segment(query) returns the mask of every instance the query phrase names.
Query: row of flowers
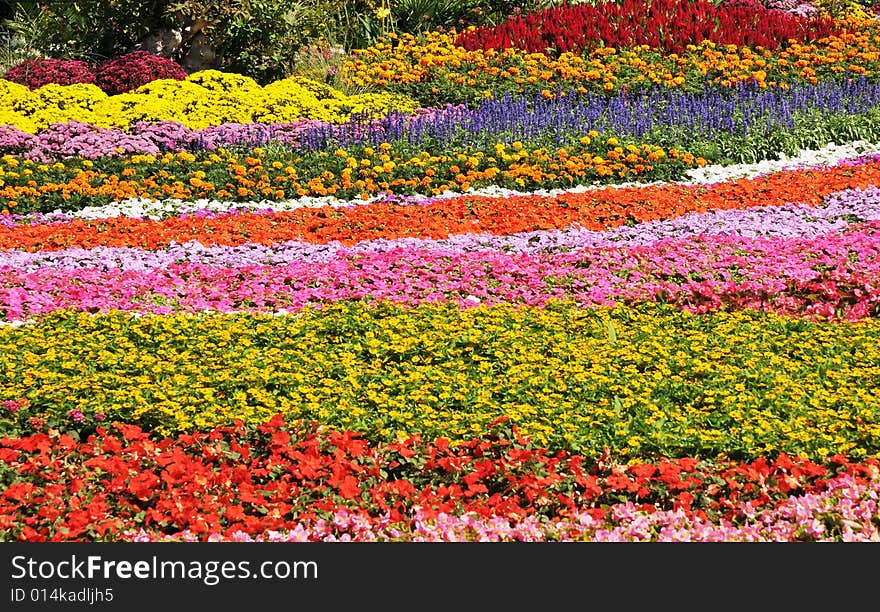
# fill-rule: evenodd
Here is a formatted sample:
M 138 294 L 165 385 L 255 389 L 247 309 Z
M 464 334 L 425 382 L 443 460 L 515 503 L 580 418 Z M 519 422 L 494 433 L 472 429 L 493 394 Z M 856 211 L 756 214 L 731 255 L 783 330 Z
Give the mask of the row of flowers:
M 154 249 L 195 240 L 207 245 L 268 244 L 292 239 L 325 244 L 335 241 L 350 245 L 365 240 L 408 238 L 440 239 L 467 233 L 512 234 L 537 230 L 564 229 L 573 225 L 596 232 L 629 224 L 675 218 L 687 213 L 784 205 L 790 203 L 815 206 L 826 196 L 848 189 L 867 189 L 880 181 L 880 162 L 874 154 L 825 167 L 791 169 L 751 178 L 740 178 L 713 184 L 675 184 L 634 185 L 542 194 L 502 195 L 498 196 L 449 194 L 455 197 L 432 198 L 412 206 L 413 200 L 381 199 L 341 206 L 302 206 L 282 200 L 275 211 L 271 199 L 218 209 L 205 202 L 201 212 L 191 205 L 186 214 L 156 220 L 121 216 L 95 219 L 52 215 L 32 223 L 33 216 L 10 216 L 0 227 L 0 247 L 7 249 L 54 250 L 77 247 L 132 246 Z M 50 169 L 4 157 L 0 180 L 23 177 L 35 183 L 40 173 L 78 171 L 80 179 L 64 184 L 48 183 L 42 186 L 2 187 L 0 195 L 22 199 L 20 193 L 30 193 L 33 206 L 46 206 L 59 191 L 77 189 L 83 201 L 120 200 L 145 192 L 136 181 L 137 163 L 129 165 L 128 181 L 104 176 L 104 188 L 91 188 L 86 179 L 102 179 L 98 172 L 84 168 L 90 161 L 57 164 Z M 186 200 L 192 200 L 194 189 L 183 187 L 179 172 L 188 170 L 199 181 L 195 167 L 209 168 L 210 158 L 195 166 L 192 154 L 167 155 L 161 159 L 159 174 L 150 174 L 144 183 L 156 186 L 155 192 L 176 191 Z M 225 164 L 215 154 L 219 168 L 246 182 L 272 173 L 275 181 L 297 175 L 295 169 L 276 162 L 269 163 L 256 152 L 244 159 L 228 156 Z M 179 188 L 159 190 L 155 179 L 163 178 Z M 142 163 L 149 173 L 158 161 L 151 158 Z M 433 159 L 426 155 L 421 164 L 427 166 Z M 335 156 L 344 163 L 347 153 Z M 19 205 L 18 210 L 26 211 L 29 206 Z
M 103 128 L 73 120 L 53 124 L 33 134 L 11 125 L 0 128 L 0 152 L 46 163 L 58 158 L 80 157 L 93 160 L 104 156 L 207 150 L 225 147 L 255 147 L 276 146 L 310 151 L 388 145 L 399 155 L 456 150 L 488 151 L 517 142 L 531 147 L 587 144 L 601 133 L 619 139 L 635 139 L 647 144 L 699 149 L 705 156 L 723 161 L 749 156 L 749 149 L 762 149 L 760 156 L 770 153 L 770 140 L 786 154 L 786 138 L 795 140 L 800 150 L 808 144 L 824 145 L 826 141 L 859 138 L 873 140 L 880 136 L 880 122 L 876 114 L 880 86 L 860 77 L 849 81 L 795 86 L 785 90 L 764 91 L 747 86 L 725 93 L 707 90 L 697 94 L 658 90 L 648 94 L 619 94 L 611 97 L 585 94 L 530 98 L 505 96 L 473 105 L 448 105 L 441 109 L 420 109 L 412 114 L 393 112 L 383 119 L 358 115 L 341 124 L 308 119 L 286 123 L 228 123 L 195 130 L 175 121 L 161 120 L 139 121 L 124 128 Z
M 457 198 L 463 195 L 496 198 L 520 197 L 526 195 L 549 197 L 606 189 L 602 186 L 593 184 L 564 189 L 539 189 L 526 192 L 493 186 L 468 190 L 466 194 L 451 190 L 435 196 L 405 195 L 382 192 L 369 196 L 363 193 L 351 201 L 330 196 L 304 196 L 282 200 L 238 201 L 201 198 L 188 200 L 170 199 L 128 198 L 102 204 L 96 203 L 63 212 L 57 209 L 46 213 L 5 213 L 0 216 L 0 226 L 11 226 L 21 223 L 47 223 L 77 219 L 105 219 L 117 217 L 146 218 L 155 220 L 180 215 L 194 215 L 201 216 L 219 213 L 239 213 L 249 211 L 278 212 L 309 208 L 345 208 L 377 202 L 392 203 L 403 205 L 428 204 L 437 200 Z M 857 165 L 860 158 L 864 161 L 880 153 L 880 146 L 863 140 L 841 145 L 827 144 L 820 149 L 801 151 L 791 157 L 781 154 L 778 159 L 738 164 L 714 164 L 685 170 L 681 185 L 707 185 L 769 176 L 774 173 L 796 170 L 813 170 L 838 165 Z M 15 171 L 23 172 L 34 161 L 4 157 L 0 161 Z M 636 182 L 612 185 L 619 188 L 657 185 Z M 258 148 L 248 151 L 253 155 L 262 156 L 264 150 Z M 161 159 L 164 164 L 173 157 L 166 154 Z
M 394 110 L 405 112 L 414 110 L 418 104 L 402 94 L 386 93 L 365 93 L 346 95 L 330 86 L 304 77 L 294 76 L 262 86 L 249 77 L 215 70 L 203 70 L 189 75 L 184 79 L 165 78 L 152 81 L 130 92 L 110 96 L 95 85 L 84 83 L 68 85 L 48 84 L 33 90 L 23 85 L 0 79 L 0 125 L 10 125 L 29 133 L 35 133 L 57 123 L 76 121 L 104 128 L 126 128 L 140 121 L 176 121 L 194 130 L 229 123 L 282 123 L 311 118 L 338 124 L 357 114 L 383 116 Z
M 16 469 L 18 480 L 0 494 L 0 527 L 12 536 L 31 541 L 76 539 L 155 541 L 159 540 L 310 541 L 481 540 L 645 541 L 652 540 L 730 541 L 865 541 L 877 539 L 878 461 L 853 462 L 838 454 L 818 463 L 782 454 L 774 460 L 737 461 L 689 458 L 621 464 L 605 453 L 596 462 L 578 454 L 551 451 L 531 443 L 501 419 L 483 436 L 452 446 L 447 439 L 415 436 L 394 443 L 372 444 L 355 434 L 301 424 L 290 427 L 279 417 L 253 431 L 238 425 L 156 441 L 138 427 L 120 424 L 100 429 L 100 435 L 85 443 L 52 429 L 0 442 L 0 455 L 7 469 Z
M 856 224 L 878 220 L 878 187 L 871 186 L 863 189 L 849 189 L 825 196 L 815 207 L 796 203 L 713 210 L 683 214 L 677 217 L 620 226 L 610 230 L 596 231 L 577 226 L 554 230 L 538 230 L 507 234 L 460 234 L 441 239 L 419 238 L 383 239 L 357 242 L 347 247 L 334 242 L 285 241 L 226 245 L 213 241 L 193 241 L 156 246 L 148 250 L 130 246 L 29 250 L 7 249 L 0 257 L 0 264 L 22 272 L 52 269 L 152 270 L 175 264 L 200 264 L 233 267 L 318 262 L 383 254 L 401 249 L 419 249 L 426 256 L 441 252 L 459 255 L 497 251 L 503 254 L 525 254 L 564 253 L 593 249 L 659 247 L 660 242 L 726 238 L 746 241 L 771 238 L 811 240 L 859 228 Z M 3 226 L 12 227 L 24 222 L 43 223 L 68 221 L 77 216 L 98 220 L 126 217 L 150 217 L 156 220 L 177 214 L 211 216 L 238 210 L 233 202 L 171 202 L 133 201 L 116 206 L 88 208 L 71 214 L 37 215 L 4 218 Z M 330 202 L 285 202 L 293 210 L 318 207 L 349 208 L 357 204 L 342 201 Z M 409 205 L 427 205 L 426 201 L 411 201 Z
M 553 92 L 557 90 L 605 93 L 659 87 L 700 91 L 707 85 L 722 87 L 751 82 L 763 88 L 786 87 L 796 83 L 813 83 L 836 79 L 845 73 L 860 74 L 875 80 L 878 73 L 878 47 L 875 20 L 840 20 L 840 32 L 809 42 L 792 42 L 779 49 L 723 44 L 707 39 L 687 45 L 681 53 L 668 54 L 647 45 L 624 47 L 606 46 L 580 53 L 566 52 L 555 54 L 539 51 L 528 52 L 514 48 L 469 50 L 456 43 L 459 35 L 454 32 L 426 32 L 418 36 L 390 34 L 368 48 L 355 50 L 342 69 L 346 79 L 357 86 L 376 87 L 409 95 L 426 105 L 470 101 L 510 94 Z
M 880 313 L 880 218 L 869 224 L 845 229 L 845 234 L 793 240 L 720 237 L 678 240 L 631 248 L 581 249 L 572 254 L 555 255 L 484 252 L 464 254 L 457 248 L 425 253 L 421 245 L 388 249 L 378 253 L 325 249 L 322 260 L 304 259 L 309 247 L 266 249 L 243 247 L 205 252 L 199 243 L 157 254 L 126 248 L 108 248 L 93 254 L 65 251 L 55 261 L 72 261 L 75 268 L 25 270 L 3 263 L 0 267 L 0 309 L 7 320 L 23 320 L 62 309 L 94 311 L 122 310 L 149 313 L 256 310 L 267 311 L 298 311 L 310 305 L 343 300 L 387 300 L 413 305 L 447 300 L 465 305 L 507 303 L 541 305 L 552 299 L 569 299 L 585 307 L 661 301 L 682 306 L 693 312 L 758 308 L 783 314 L 858 320 Z M 544 237 L 532 235 L 537 243 Z
M 539 307 L 503 305 L 466 308 L 447 303 L 410 307 L 365 301 L 335 303 L 282 316 L 255 313 L 146 315 L 112 312 L 99 315 L 58 311 L 29 324 L 0 328 L 0 369 L 5 372 L 5 430 L 19 436 L 33 417 L 87 435 L 103 419 L 124 421 L 164 434 L 223 425 L 237 418 L 254 426 L 280 413 L 290 420 L 304 419 L 364 433 L 369 439 L 389 441 L 415 434 L 459 440 L 479 435 L 492 420 L 505 415 L 538 443 L 591 455 L 609 446 L 616 456 L 730 456 L 756 458 L 779 451 L 818 459 L 838 452 L 858 459 L 878 455 L 880 404 L 872 391 L 878 371 L 878 326 L 873 318 L 859 323 L 806 321 L 751 310 L 694 315 L 674 307 L 652 305 L 587 309 L 555 301 Z
M 473 187 L 498 186 L 509 188 L 564 187 L 595 181 L 614 182 L 637 178 L 645 180 L 680 177 L 685 169 L 707 165 L 707 160 L 686 151 L 654 145 L 624 145 L 613 138 L 593 143 L 588 137 L 582 142 L 565 148 L 527 147 L 516 141 L 509 150 L 502 144 L 486 151 L 462 150 L 445 153 L 419 152 L 395 152 L 390 144 L 348 150 L 295 152 L 287 149 L 257 148 L 242 152 L 235 149 L 128 156 L 93 160 L 72 158 L 47 165 L 8 156 L 0 157 L 0 205 L 6 213 L 53 212 L 138 197 L 188 200 L 212 197 L 243 202 L 259 199 L 277 201 L 299 196 L 365 197 L 382 193 L 439 195 L 449 191 L 465 192 Z
M 530 52 L 581 52 L 586 48 L 647 46 L 663 50 L 667 54 L 683 52 L 687 46 L 707 40 L 723 45 L 758 47 L 774 50 L 795 42 L 803 43 L 840 33 L 840 27 L 827 12 L 817 10 L 806 16 L 778 9 L 769 9 L 757 0 L 726 1 L 718 3 L 707 0 L 654 0 L 647 2 L 640 0 L 605 1 L 594 3 L 554 6 L 524 15 L 516 15 L 498 25 L 469 28 L 456 39 L 456 43 L 469 50 L 515 48 Z

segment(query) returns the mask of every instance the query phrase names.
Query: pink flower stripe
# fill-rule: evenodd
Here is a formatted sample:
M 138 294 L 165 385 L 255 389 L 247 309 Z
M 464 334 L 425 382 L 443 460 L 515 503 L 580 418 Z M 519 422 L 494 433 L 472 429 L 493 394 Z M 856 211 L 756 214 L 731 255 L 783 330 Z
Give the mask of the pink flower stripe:
M 8 265 L 0 267 L 0 307 L 6 320 L 20 320 L 66 308 L 97 312 L 117 310 L 157 313 L 213 311 L 295 311 L 311 305 L 342 300 L 387 300 L 410 305 L 451 300 L 463 306 L 509 302 L 540 306 L 551 299 L 571 299 L 585 306 L 663 300 L 699 313 L 722 308 L 754 308 L 788 314 L 856 320 L 875 315 L 880 296 L 880 220 L 850 226 L 842 232 L 811 238 L 795 238 L 706 235 L 663 239 L 651 244 L 628 247 L 593 247 L 558 253 L 508 253 L 497 251 L 428 250 L 404 246 L 377 252 L 363 252 L 340 246 L 333 257 L 315 261 L 295 260 L 276 265 L 265 264 L 219 265 L 186 261 L 165 266 L 121 269 L 112 265 L 79 269 L 45 267 L 27 271 Z

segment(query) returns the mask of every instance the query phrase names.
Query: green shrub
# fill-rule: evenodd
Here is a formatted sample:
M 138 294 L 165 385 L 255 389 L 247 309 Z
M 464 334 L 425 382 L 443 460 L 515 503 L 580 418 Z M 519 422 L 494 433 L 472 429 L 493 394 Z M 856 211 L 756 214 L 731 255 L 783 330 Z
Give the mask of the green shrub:
M 102 0 L 98 2 L 56 2 L 40 7 L 32 3 L 18 3 L 15 16 L 8 24 L 9 29 L 39 48 L 42 55 L 53 58 L 102 59 L 122 55 L 130 51 L 150 34 L 161 28 L 183 28 L 196 23 L 204 40 L 216 54 L 214 68 L 251 76 L 263 84 L 292 75 L 298 52 L 304 47 L 322 38 L 347 50 L 353 46 L 370 42 L 391 24 L 391 19 L 382 12 L 383 0 L 302 0 L 295 2 L 283 0 Z M 181 52 L 171 59 L 180 60 L 186 49 L 186 41 Z M 184 31 L 184 41 L 194 32 Z
M 207 42 L 217 54 L 216 68 L 249 76 L 264 84 L 287 76 L 291 73 L 297 51 L 312 40 L 324 34 L 328 16 L 334 14 L 336 2 L 329 0 L 304 0 L 297 2 L 285 0 L 180 0 L 168 3 L 166 12 L 182 20 L 198 18 L 207 24 L 203 31 Z
M 163 28 L 194 29 L 183 33 L 183 48 L 171 58 L 180 62 L 196 29 L 215 54 L 213 68 L 245 75 L 265 84 L 294 74 L 303 58 L 303 50 L 318 43 L 345 51 L 368 46 L 389 31 L 416 33 L 441 27 L 458 27 L 496 23 L 518 10 L 526 12 L 558 1 L 554 0 L 402 0 L 174 0 L 101 0 L 85 2 L 52 2 L 41 6 L 32 2 L 16 2 L 14 16 L 6 25 L 26 46 L 38 49 L 41 56 L 62 59 L 81 59 L 93 62 L 129 53 L 149 35 Z
M 165 13 L 168 0 L 102 0 L 95 2 L 53 2 L 42 5 L 32 2 L 16 2 L 14 16 L 6 25 L 10 30 L 26 40 L 30 45 L 38 47 L 44 56 L 61 59 L 71 58 L 89 60 L 111 57 L 123 54 L 152 31 L 160 27 L 173 25 L 174 19 Z

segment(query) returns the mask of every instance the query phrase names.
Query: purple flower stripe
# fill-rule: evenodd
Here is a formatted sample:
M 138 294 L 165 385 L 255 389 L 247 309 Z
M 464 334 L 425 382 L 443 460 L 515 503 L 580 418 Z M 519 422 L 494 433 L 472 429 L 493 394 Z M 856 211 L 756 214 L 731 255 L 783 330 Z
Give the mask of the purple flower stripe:
M 48 130 L 54 134 L 69 134 L 63 143 L 39 135 L 35 137 L 8 126 L 0 130 L 0 154 L 11 153 L 41 160 L 74 155 L 90 158 L 132 152 L 152 153 L 159 150 L 197 150 L 236 145 L 263 146 L 275 143 L 313 150 L 390 142 L 412 152 L 432 148 L 437 142 L 449 147 L 490 147 L 500 140 L 507 143 L 517 141 L 554 147 L 572 143 L 591 130 L 640 139 L 665 130 L 711 138 L 721 133 L 745 138 L 750 134 L 764 134 L 808 124 L 811 116 L 839 114 L 855 115 L 875 110 L 880 102 L 880 85 L 862 78 L 813 84 L 797 84 L 786 90 L 741 86 L 729 91 L 706 90 L 697 94 L 659 89 L 637 94 L 621 93 L 610 98 L 601 94 L 568 95 L 551 98 L 520 96 L 485 100 L 473 108 L 463 105 L 421 110 L 413 114 L 393 112 L 386 118 L 355 117 L 340 126 L 311 119 L 287 124 L 228 124 L 200 130 L 190 130 L 174 122 L 133 125 L 128 132 L 93 128 L 79 124 L 56 124 Z M 83 128 L 93 131 L 92 137 L 82 134 Z
M 54 124 L 37 134 L 31 134 L 9 125 L 0 125 L 0 154 L 12 154 L 44 163 L 59 159 L 75 157 L 94 159 L 105 156 L 112 156 L 200 150 L 213 150 L 220 147 L 239 146 L 253 147 L 274 144 L 300 147 L 309 134 L 321 134 L 323 138 L 335 138 L 342 135 L 349 139 L 362 140 L 367 131 L 375 137 L 385 132 L 382 124 L 376 120 L 357 120 L 341 126 L 311 119 L 287 123 L 230 123 L 194 130 L 174 121 L 136 122 L 128 130 L 101 128 L 77 121 Z M 429 121 L 433 118 L 457 111 L 458 107 L 449 105 L 439 109 L 417 109 L 407 120 Z
M 314 127 L 320 122 L 312 120 L 305 120 L 289 124 L 226 124 L 195 131 L 174 121 L 138 122 L 127 131 L 116 129 L 101 128 L 77 121 L 55 124 L 35 135 L 24 132 L 12 126 L 0 126 L 0 153 L 17 155 L 40 162 L 47 163 L 60 158 L 78 157 L 95 160 L 100 157 L 136 154 L 150 154 L 157 155 L 164 152 L 194 149 L 213 149 L 223 145 L 242 144 L 258 145 L 269 143 L 270 136 L 279 144 L 298 143 L 301 132 Z

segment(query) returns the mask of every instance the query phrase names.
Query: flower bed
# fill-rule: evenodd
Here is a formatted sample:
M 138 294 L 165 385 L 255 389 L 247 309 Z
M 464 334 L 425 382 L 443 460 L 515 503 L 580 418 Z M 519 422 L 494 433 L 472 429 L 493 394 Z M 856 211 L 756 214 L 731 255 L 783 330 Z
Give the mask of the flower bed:
M 20 63 L 5 72 L 2 76 L 5 80 L 24 85 L 33 90 L 48 84 L 68 85 L 79 83 L 95 84 L 106 93 L 111 94 L 125 93 L 158 79 L 168 79 L 183 80 L 188 76 L 183 68 L 172 60 L 144 51 L 136 51 L 117 57 L 108 59 L 93 66 L 81 60 L 32 59 Z
M 0 81 L 0 231 L 0 540 L 52 541 L 880 541 L 880 324 L 880 145 L 880 105 L 868 46 L 835 56 L 842 40 L 874 40 L 873 22 L 831 17 L 834 35 L 762 48 L 726 47 L 725 67 L 714 54 L 726 41 L 694 41 L 678 55 L 643 47 L 541 54 L 456 47 L 452 35 L 431 34 L 361 51 L 348 67 L 352 84 L 378 76 L 385 90 L 357 98 L 295 77 L 262 87 L 244 76 L 209 71 L 108 95 L 88 84 L 25 86 Z M 647 62 L 678 69 L 645 84 Z M 466 86 L 454 95 L 441 82 L 464 74 Z M 828 59 L 810 74 L 797 65 L 808 57 Z M 469 96 L 484 85 L 497 96 Z M 799 20 L 777 11 L 780 25 Z

